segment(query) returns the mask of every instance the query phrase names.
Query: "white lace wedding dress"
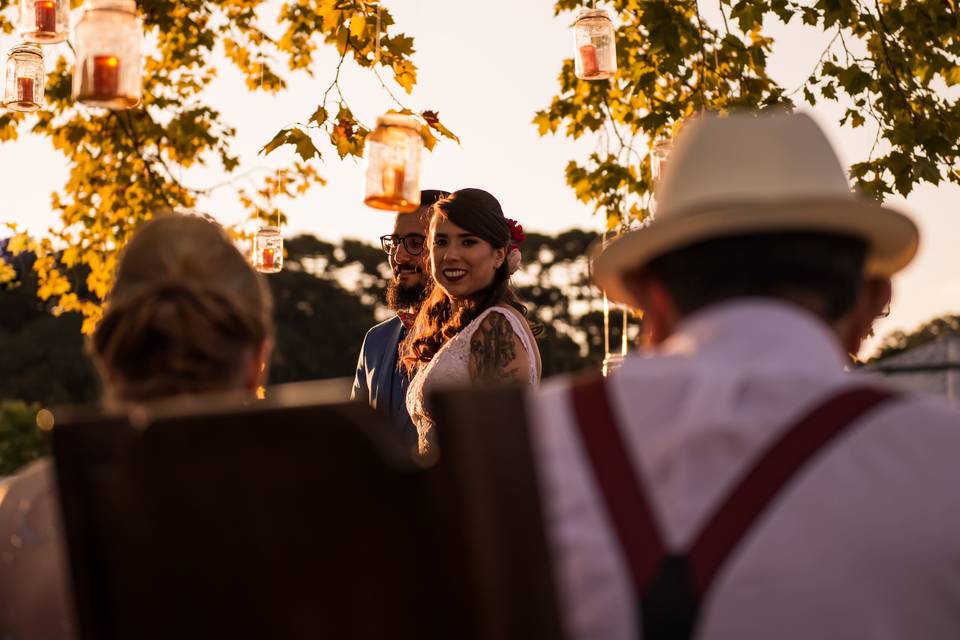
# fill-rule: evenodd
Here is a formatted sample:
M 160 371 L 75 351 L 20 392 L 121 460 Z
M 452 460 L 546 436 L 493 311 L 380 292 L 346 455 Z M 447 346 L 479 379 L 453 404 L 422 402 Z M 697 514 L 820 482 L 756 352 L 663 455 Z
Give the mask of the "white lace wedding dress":
M 507 318 L 514 332 L 518 335 L 527 354 L 529 363 L 528 380 L 531 385 L 538 384 L 540 377 L 539 354 L 533 337 L 527 324 L 515 310 L 502 306 L 494 306 L 483 312 L 441 348 L 430 361 L 419 368 L 408 386 L 406 405 L 410 417 L 418 432 L 420 454 L 426 453 L 429 449 L 429 435 L 434 423 L 427 403 L 428 396 L 443 387 L 466 386 L 471 384 L 469 365 L 472 336 L 489 313 L 499 313 Z

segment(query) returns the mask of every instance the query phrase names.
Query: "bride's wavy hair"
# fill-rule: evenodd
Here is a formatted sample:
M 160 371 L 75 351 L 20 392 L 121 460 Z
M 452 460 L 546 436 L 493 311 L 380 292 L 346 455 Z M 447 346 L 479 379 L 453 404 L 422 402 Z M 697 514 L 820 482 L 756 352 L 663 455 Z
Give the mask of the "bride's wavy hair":
M 443 345 L 487 309 L 497 305 L 509 305 L 526 317 L 528 310 L 509 284 L 510 272 L 509 262 L 506 258 L 497 270 L 490 285 L 476 292 L 462 305 L 456 306 L 440 287 L 433 284 L 421 307 L 413 326 L 401 346 L 401 364 L 411 375 L 419 364 L 430 361 Z M 428 241 L 432 251 L 434 233 L 439 219 L 445 219 L 487 242 L 496 249 L 509 249 L 511 242 L 511 228 L 504 215 L 500 204 L 493 195 L 481 189 L 469 188 L 459 190 L 434 203 Z M 542 330 L 536 323 L 529 323 L 534 334 L 538 337 Z
M 219 225 L 195 215 L 165 213 L 141 226 L 122 254 L 115 284 L 108 297 L 105 314 L 87 345 L 102 377 L 108 401 L 142 401 L 171 395 L 237 389 L 248 362 L 273 335 L 271 295 L 263 278 L 253 270 Z

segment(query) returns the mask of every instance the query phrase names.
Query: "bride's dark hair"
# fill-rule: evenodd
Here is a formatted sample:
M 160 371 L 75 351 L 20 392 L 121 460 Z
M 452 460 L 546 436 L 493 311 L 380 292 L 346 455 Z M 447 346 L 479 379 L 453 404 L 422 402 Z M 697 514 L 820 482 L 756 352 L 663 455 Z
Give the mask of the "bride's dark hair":
M 509 261 L 505 259 L 496 271 L 491 285 L 472 294 L 465 304 L 455 307 L 450 299 L 440 287 L 433 285 L 422 305 L 413 326 L 401 346 L 401 363 L 410 374 L 421 363 L 430 361 L 443 345 L 488 308 L 498 305 L 509 305 L 526 317 L 527 310 L 509 284 Z M 445 219 L 491 244 L 496 249 L 509 249 L 511 242 L 511 228 L 504 215 L 500 204 L 494 196 L 482 189 L 468 188 L 457 191 L 435 203 L 428 241 L 431 245 L 438 219 Z M 538 325 L 530 324 L 535 336 L 542 330 Z

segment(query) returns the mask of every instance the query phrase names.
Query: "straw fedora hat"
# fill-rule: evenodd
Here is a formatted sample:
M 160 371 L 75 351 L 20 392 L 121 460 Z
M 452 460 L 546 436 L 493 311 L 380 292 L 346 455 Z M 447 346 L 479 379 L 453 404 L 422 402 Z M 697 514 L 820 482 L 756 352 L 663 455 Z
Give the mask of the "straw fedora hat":
M 594 254 L 593 268 L 594 280 L 614 301 L 636 306 L 636 301 L 624 285 L 624 276 L 659 256 L 699 242 L 720 237 L 793 231 L 833 233 L 863 238 L 868 244 L 865 270 L 868 275 L 889 276 L 907 265 L 918 251 L 919 234 L 916 225 L 905 215 L 852 192 L 842 166 L 822 131 L 808 115 L 777 110 L 759 115 L 753 112 L 743 112 L 725 117 L 710 115 L 698 116 L 680 132 L 658 189 L 656 218 L 646 227 L 625 233 Z

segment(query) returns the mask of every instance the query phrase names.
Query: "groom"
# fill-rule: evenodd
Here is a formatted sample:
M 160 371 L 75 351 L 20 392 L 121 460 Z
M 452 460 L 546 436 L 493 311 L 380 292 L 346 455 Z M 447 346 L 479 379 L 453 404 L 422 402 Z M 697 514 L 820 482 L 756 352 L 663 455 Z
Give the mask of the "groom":
M 387 303 L 397 315 L 371 328 L 365 336 L 359 358 L 351 398 L 365 400 L 374 408 L 390 417 L 395 427 L 407 443 L 416 446 L 417 432 L 406 411 L 405 398 L 409 380 L 398 364 L 398 348 L 414 319 L 430 283 L 427 259 L 429 252 L 425 243 L 432 205 L 450 193 L 437 190 L 421 190 L 421 206 L 415 213 L 397 213 L 392 234 L 381 237 L 381 244 L 388 257 L 392 278 L 387 290 Z

